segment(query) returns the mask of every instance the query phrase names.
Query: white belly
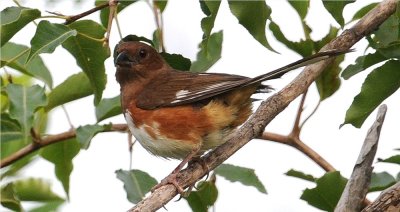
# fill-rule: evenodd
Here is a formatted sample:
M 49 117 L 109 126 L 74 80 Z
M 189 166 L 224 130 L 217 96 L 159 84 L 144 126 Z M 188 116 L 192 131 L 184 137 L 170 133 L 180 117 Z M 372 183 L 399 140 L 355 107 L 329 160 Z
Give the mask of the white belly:
M 181 159 L 188 155 L 195 147 L 193 144 L 184 141 L 171 139 L 165 137 L 160 134 L 158 128 L 159 123 L 152 123 L 151 126 L 144 124 L 140 126 L 136 126 L 130 115 L 128 111 L 126 111 L 125 116 L 128 126 L 131 132 L 138 142 L 148 151 L 156 156 L 160 156 L 166 158 L 172 158 Z M 151 130 L 151 134 L 146 131 L 146 128 Z

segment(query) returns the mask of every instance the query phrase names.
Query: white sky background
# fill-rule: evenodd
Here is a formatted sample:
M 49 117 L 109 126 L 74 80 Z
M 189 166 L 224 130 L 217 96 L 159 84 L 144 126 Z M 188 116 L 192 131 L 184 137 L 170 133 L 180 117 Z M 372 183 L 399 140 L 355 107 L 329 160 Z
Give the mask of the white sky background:
M 229 182 L 220 177 L 216 178 L 219 195 L 216 205 L 216 211 L 312 211 L 319 211 L 299 198 L 303 189 L 315 187 L 313 183 L 282 175 L 291 168 L 320 177 L 325 172 L 304 155 L 293 148 L 267 141 L 253 140 L 225 162 L 254 169 L 267 190 L 269 195 L 259 193 L 255 188 Z M 71 176 L 70 191 L 70 202 L 62 207 L 62 211 L 125 211 L 133 206 L 126 198 L 122 182 L 116 179 L 115 170 L 129 168 L 129 154 L 126 134 L 114 133 L 104 133 L 95 137 L 87 151 L 82 150 L 74 160 L 74 169 Z M 350 176 L 366 133 L 376 116 L 375 111 L 359 130 L 347 124 L 339 130 L 339 125 L 344 121 L 345 113 L 355 96 L 359 93 L 361 85 L 367 75 L 366 71 L 342 83 L 340 90 L 321 104 L 319 110 L 308 122 L 302 131 L 301 138 L 336 168 L 346 177 Z M 230 12 L 227 2 L 222 1 L 213 31 L 224 30 L 222 59 L 209 71 L 255 76 L 285 65 L 301 58 L 276 41 L 267 29 L 267 37 L 270 43 L 280 54 L 271 53 L 254 39 Z M 165 46 L 168 52 L 181 54 L 195 60 L 202 34 L 199 21 L 204 17 L 197 0 L 170 0 L 163 15 L 164 23 Z M 119 17 L 123 35 L 134 34 L 150 38 L 155 28 L 154 20 L 151 10 L 145 2 L 141 1 L 124 10 Z M 377 157 L 387 157 L 395 154 L 393 148 L 399 148 L 398 129 L 400 91 L 385 101 L 388 106 L 388 111 L 382 131 Z M 303 35 L 298 16 L 286 1 L 270 0 L 266 2 L 272 9 L 272 17 L 279 25 L 287 37 L 292 40 L 299 40 Z M 179 162 L 175 160 L 166 160 L 152 156 L 138 144 L 134 146 L 133 168 L 145 171 L 160 180 L 172 171 Z M 73 57 L 60 47 L 52 54 L 42 54 L 43 60 L 52 72 L 55 85 L 59 84 L 72 74 L 80 71 Z M 306 20 L 313 30 L 312 37 L 317 40 L 328 32 L 330 24 L 338 26 L 326 11 L 319 0 L 311 0 L 310 10 Z M 95 123 L 93 96 L 65 105 L 75 126 Z M 50 6 L 42 1 L 24 1 L 23 5 L 40 9 L 45 16 L 45 10 L 55 11 L 70 15 L 79 13 L 94 6 L 91 0 L 75 6 L 75 1 L 66 1 Z M 267 127 L 267 131 L 285 134 L 290 132 L 296 112 L 299 100 L 296 100 Z M 41 159 L 26 169 L 23 175 L 31 177 L 41 177 L 53 180 L 53 188 L 63 196 L 63 191 L 59 182 L 55 180 L 53 165 Z M 54 134 L 67 131 L 69 127 L 62 109 L 55 109 L 49 124 L 49 133 Z M 119 93 L 119 87 L 114 78 L 115 69 L 111 57 L 106 62 L 108 81 L 103 97 L 113 97 Z M 31 24 L 15 36 L 11 41 L 28 45 L 34 33 L 35 27 Z M 317 103 L 318 94 L 313 84 L 307 97 L 305 115 L 309 114 Z M 290 82 L 300 71 L 294 71 L 270 83 L 273 87 L 280 89 Z M 354 3 L 347 6 L 345 10 L 345 21 L 349 20 L 357 9 L 372 2 L 368 0 Z M 345 66 L 353 62 L 364 50 L 366 42 L 362 41 L 354 47 L 357 51 L 346 56 Z M 169 211 L 190 211 L 185 200 L 177 202 L 172 201 L 165 206 Z M 377 163 L 374 171 L 387 171 L 393 175 L 399 172 L 398 166 Z M 114 27 L 111 37 L 111 49 L 118 42 L 119 36 Z M 121 115 L 103 122 L 126 123 Z M 2 1 L 0 9 L 13 5 L 12 0 Z M 98 20 L 98 13 L 89 17 Z M 369 197 L 375 198 L 376 194 Z

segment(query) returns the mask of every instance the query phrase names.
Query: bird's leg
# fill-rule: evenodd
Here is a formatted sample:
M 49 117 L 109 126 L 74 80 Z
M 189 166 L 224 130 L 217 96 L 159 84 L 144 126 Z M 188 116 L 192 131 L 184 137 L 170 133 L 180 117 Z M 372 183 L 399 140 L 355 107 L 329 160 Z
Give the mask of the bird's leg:
M 176 179 L 178 174 L 186 164 L 190 161 L 199 153 L 200 149 L 200 147 L 197 147 L 191 151 L 182 161 L 171 173 L 158 184 L 151 189 L 151 192 L 153 192 L 157 189 L 165 185 L 169 184 L 173 184 L 176 188 L 179 194 L 180 193 L 182 195 L 185 193 L 183 188 L 178 184 L 177 179 Z

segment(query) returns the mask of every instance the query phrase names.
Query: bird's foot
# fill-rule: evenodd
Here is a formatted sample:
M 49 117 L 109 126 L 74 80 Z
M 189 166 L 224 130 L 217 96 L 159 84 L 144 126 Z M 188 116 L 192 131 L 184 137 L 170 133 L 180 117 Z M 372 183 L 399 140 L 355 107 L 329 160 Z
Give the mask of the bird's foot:
M 185 193 L 184 189 L 180 186 L 177 180 L 177 177 L 178 173 L 172 173 L 165 178 L 158 184 L 151 189 L 152 194 L 156 189 L 157 189 L 168 184 L 170 184 L 174 185 L 177 190 L 179 194 L 183 195 Z

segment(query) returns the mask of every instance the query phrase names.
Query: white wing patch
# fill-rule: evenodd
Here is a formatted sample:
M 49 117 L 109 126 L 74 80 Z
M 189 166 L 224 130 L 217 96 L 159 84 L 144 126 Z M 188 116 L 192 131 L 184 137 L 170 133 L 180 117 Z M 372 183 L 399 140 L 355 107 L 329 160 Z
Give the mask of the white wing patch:
M 202 90 L 201 90 L 194 92 L 187 90 L 182 90 L 178 91 L 175 95 L 175 100 L 174 100 L 170 103 L 178 103 L 180 102 L 189 100 L 194 99 L 205 93 L 209 92 L 217 88 L 222 87 L 231 83 L 233 82 L 220 82 L 222 83 L 217 83 L 206 87 Z

